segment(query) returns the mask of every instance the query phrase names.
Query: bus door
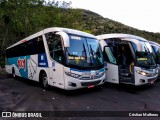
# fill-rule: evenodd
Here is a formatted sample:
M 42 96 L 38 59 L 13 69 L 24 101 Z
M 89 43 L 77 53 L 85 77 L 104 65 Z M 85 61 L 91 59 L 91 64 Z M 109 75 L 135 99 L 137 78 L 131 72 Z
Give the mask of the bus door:
M 62 69 L 64 69 L 63 65 L 60 64 L 56 62 L 52 62 L 52 67 L 53 65 L 52 70 L 52 76 L 53 82 L 55 85 L 53 86 L 56 86 L 60 88 L 63 88 L 63 90 L 65 85 L 64 78 L 64 70 Z
M 117 59 L 119 74 L 119 82 L 121 83 L 130 84 L 134 84 L 134 61 L 131 49 L 129 42 L 125 41 L 121 41 L 123 42 L 118 45 L 117 46 Z
M 63 48 L 64 50 L 62 38 L 60 35 L 57 35 L 53 33 L 48 33 L 44 36 L 46 36 L 47 42 L 49 48 L 50 58 L 51 56 L 52 67 L 50 69 L 50 76 L 52 79 L 52 83 L 50 84 L 54 84 L 52 85 L 63 89 L 64 89 L 65 84 L 64 83 L 64 65 L 63 67 L 64 61 L 64 57 Z
M 109 46 L 111 47 L 107 46 L 105 47 L 104 48 L 104 53 L 103 51 L 104 57 L 104 59 L 106 63 L 105 66 L 107 68 L 106 73 L 106 81 L 111 83 L 115 83 L 118 84 L 119 82 L 119 75 L 117 61 L 112 51 L 114 48 L 115 47 Z

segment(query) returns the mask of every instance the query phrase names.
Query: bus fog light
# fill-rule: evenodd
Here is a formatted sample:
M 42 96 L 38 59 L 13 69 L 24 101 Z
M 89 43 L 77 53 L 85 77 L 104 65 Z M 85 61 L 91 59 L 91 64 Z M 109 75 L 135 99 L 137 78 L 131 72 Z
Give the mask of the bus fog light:
M 103 83 L 105 83 L 105 79 L 104 78 Z
M 68 85 L 73 87 L 77 87 L 76 83 L 68 82 Z
M 65 72 L 65 74 L 69 76 L 74 78 L 78 78 L 82 76 L 80 75 L 69 72 Z
M 145 80 L 141 79 L 140 78 L 140 82 L 145 83 Z

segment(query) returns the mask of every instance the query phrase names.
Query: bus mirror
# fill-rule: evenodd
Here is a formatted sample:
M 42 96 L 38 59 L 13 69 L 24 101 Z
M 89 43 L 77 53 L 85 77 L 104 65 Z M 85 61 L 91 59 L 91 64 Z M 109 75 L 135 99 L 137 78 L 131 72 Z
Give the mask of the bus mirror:
M 61 36 L 64 42 L 64 47 L 70 47 L 70 43 L 69 36 L 64 32 L 57 32 L 56 34 Z

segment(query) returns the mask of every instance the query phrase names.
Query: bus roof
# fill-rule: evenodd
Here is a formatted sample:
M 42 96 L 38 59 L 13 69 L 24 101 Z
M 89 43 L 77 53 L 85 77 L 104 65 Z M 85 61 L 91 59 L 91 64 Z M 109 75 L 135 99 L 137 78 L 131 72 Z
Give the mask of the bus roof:
M 126 39 L 125 38 L 133 39 L 137 39 L 143 41 L 147 41 L 147 40 L 141 37 L 129 34 L 115 33 L 111 34 L 107 34 L 99 35 L 96 37 L 100 40 L 102 40 L 112 38 L 119 38 L 124 39 L 122 38 Z
M 96 38 L 94 35 L 87 33 L 77 30 L 67 28 L 55 27 L 50 27 L 52 28 L 47 28 L 38 32 L 34 34 L 29 36 L 29 37 L 23 39 L 16 43 L 12 45 L 7 48 L 8 49 L 20 44 L 32 39 L 46 33 L 51 32 L 65 32 L 71 34 L 82 36 L 93 38 Z
M 157 43 L 152 41 L 149 41 L 149 42 L 151 45 L 160 47 L 160 44 Z
M 94 35 L 81 31 L 73 29 L 65 28 L 57 27 L 54 27 L 50 28 L 44 29 L 44 34 L 48 32 L 52 32 L 52 31 L 56 32 L 60 31 L 65 32 L 71 34 L 80 35 L 78 36 L 83 36 L 87 37 L 96 38 Z

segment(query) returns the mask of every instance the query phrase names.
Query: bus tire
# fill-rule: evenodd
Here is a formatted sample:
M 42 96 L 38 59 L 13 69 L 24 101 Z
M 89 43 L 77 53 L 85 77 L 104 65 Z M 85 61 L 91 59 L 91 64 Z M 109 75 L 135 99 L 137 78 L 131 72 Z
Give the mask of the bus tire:
M 41 71 L 40 74 L 40 79 L 39 77 L 40 81 L 40 82 L 43 88 L 48 89 L 49 88 L 48 79 L 47 75 L 45 71 Z
M 15 71 L 14 67 L 13 69 L 12 67 L 12 77 L 15 78 L 16 78 Z

